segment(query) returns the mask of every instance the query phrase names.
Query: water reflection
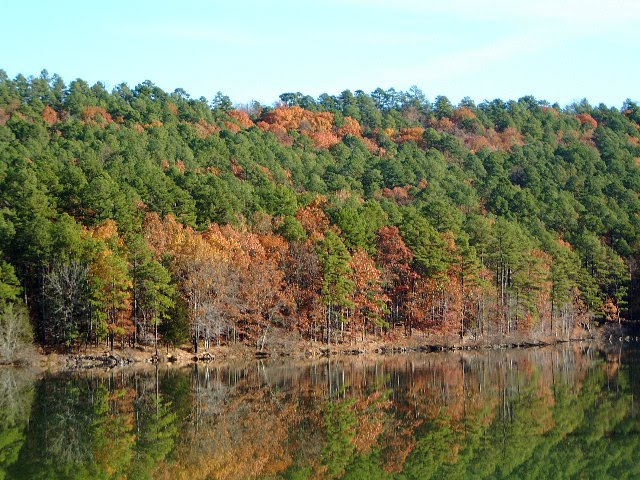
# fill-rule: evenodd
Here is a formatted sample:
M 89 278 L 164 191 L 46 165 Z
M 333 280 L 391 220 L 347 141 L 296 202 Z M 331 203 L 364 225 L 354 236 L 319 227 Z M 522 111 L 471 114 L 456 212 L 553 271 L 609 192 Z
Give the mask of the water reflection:
M 640 440 L 638 418 L 638 355 L 632 351 L 603 355 L 584 345 L 558 349 L 395 356 L 376 361 L 361 358 L 308 364 L 256 362 L 250 364 L 220 367 L 200 365 L 178 370 L 167 368 L 84 372 L 38 378 L 28 372 L 0 369 L 0 478 L 31 479 L 226 479 L 249 478 L 273 479 L 342 478 L 348 479 L 511 478 L 640 478 Z

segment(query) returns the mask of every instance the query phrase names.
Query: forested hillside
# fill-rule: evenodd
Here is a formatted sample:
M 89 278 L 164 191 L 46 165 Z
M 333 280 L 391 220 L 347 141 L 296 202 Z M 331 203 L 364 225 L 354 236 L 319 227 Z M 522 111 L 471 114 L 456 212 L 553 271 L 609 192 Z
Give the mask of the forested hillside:
M 30 337 L 24 321 L 28 316 L 37 342 L 71 346 L 103 341 L 118 344 L 153 341 L 156 336 L 170 343 L 194 342 L 196 350 L 214 343 L 249 342 L 260 347 L 277 332 L 289 332 L 326 342 L 360 339 L 369 334 L 426 332 L 478 335 L 516 332 L 568 336 L 594 319 L 618 320 L 620 316 L 633 317 L 636 308 L 640 219 L 640 107 L 630 100 L 619 109 L 582 103 L 563 108 L 527 96 L 516 101 L 492 100 L 477 105 L 468 98 L 455 105 L 442 95 L 431 102 L 417 89 L 344 92 L 315 99 L 298 93 L 283 94 L 274 108 L 256 104 L 235 107 L 225 95 L 194 99 L 181 89 L 168 94 L 149 81 L 132 88 L 123 83 L 111 91 L 78 79 L 67 85 L 57 76 L 9 78 L 0 70 L 0 303 L 5 330 L 0 347 L 9 356 L 12 339 Z

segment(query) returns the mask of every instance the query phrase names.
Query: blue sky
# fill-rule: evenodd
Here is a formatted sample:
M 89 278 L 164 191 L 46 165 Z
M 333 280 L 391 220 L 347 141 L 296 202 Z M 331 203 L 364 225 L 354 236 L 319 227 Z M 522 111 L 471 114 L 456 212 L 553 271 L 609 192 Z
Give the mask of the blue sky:
M 212 98 L 218 90 L 230 96 L 234 102 L 245 103 L 253 99 L 271 105 L 282 92 L 299 91 L 317 97 L 320 93 L 338 94 L 344 89 L 371 91 L 377 87 L 406 89 L 415 84 L 431 99 L 446 94 L 455 104 L 466 95 L 479 102 L 496 98 L 515 99 L 528 95 L 565 105 L 583 98 L 617 107 L 627 98 L 640 100 L 640 1 L 636 0 L 437 0 L 331 0 L 310 2 L 283 0 L 238 0 L 225 2 L 185 0 L 174 2 L 123 0 L 100 2 L 57 0 L 25 1 L 9 0 L 2 8 L 3 24 L 0 65 L 11 78 L 17 74 L 36 75 L 44 68 L 68 81 L 80 77 L 92 84 L 101 80 L 109 89 L 124 81 L 132 87 L 147 79 L 168 91 L 181 87 L 194 97 Z

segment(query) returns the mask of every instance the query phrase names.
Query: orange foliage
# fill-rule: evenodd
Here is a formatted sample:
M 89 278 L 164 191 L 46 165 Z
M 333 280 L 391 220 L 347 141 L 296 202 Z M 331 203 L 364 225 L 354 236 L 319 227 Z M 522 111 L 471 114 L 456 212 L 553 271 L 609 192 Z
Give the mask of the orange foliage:
M 90 232 L 92 237 L 96 239 L 102 240 L 113 245 L 123 245 L 122 239 L 120 239 L 118 231 L 117 224 L 114 219 L 108 219 L 96 227 Z
M 241 126 L 238 125 L 238 124 L 231 122 L 227 121 L 225 122 L 224 122 L 227 129 L 236 133 L 242 130 Z
M 444 334 L 456 334 L 460 332 L 463 307 L 464 302 L 459 275 L 455 271 L 449 273 L 444 279 L 438 279 L 421 277 L 417 279 L 409 298 L 410 310 L 415 326 L 428 329 L 433 332 Z
M 413 199 L 412 195 L 409 191 L 411 186 L 397 186 L 392 189 L 385 188 L 380 191 L 383 197 L 395 200 L 399 205 L 408 205 L 412 203 Z
M 478 135 L 471 136 L 466 136 L 464 141 L 465 145 L 473 154 L 485 148 L 492 150 L 496 150 L 487 137 Z
M 352 277 L 355 287 L 353 298 L 355 307 L 354 316 L 359 322 L 362 329 L 365 330 L 367 321 L 374 323 L 383 316 L 383 307 L 390 299 L 384 294 L 382 272 L 377 268 L 373 259 L 363 250 L 357 250 L 352 257 L 350 264 L 353 272 Z
M 454 113 L 453 118 L 456 124 L 461 122 L 465 120 L 472 120 L 477 118 L 476 114 L 470 108 L 466 107 L 459 107 Z
M 286 128 L 281 125 L 277 124 L 270 124 L 263 121 L 258 121 L 257 126 L 263 130 L 273 133 L 280 142 L 285 145 L 290 146 L 293 144 L 293 139 L 288 133 Z
M 203 138 L 205 138 L 211 135 L 220 131 L 220 128 L 216 125 L 209 122 L 203 119 L 199 119 L 198 123 L 192 124 L 196 129 L 199 135 Z
M 95 106 L 87 106 L 84 110 L 82 114 L 82 120 L 91 125 L 95 125 L 103 127 L 106 127 L 108 124 L 115 123 L 111 115 L 103 107 Z
M 243 111 L 237 110 L 230 110 L 229 114 L 239 125 L 241 127 L 245 129 L 251 128 L 254 124 L 247 113 Z
M 240 165 L 234 162 L 232 162 L 231 167 L 232 173 L 237 177 L 243 179 L 245 179 L 245 169 Z
M 329 112 L 312 112 L 297 106 L 280 106 L 265 115 L 257 125 L 261 129 L 273 132 L 284 144 L 291 144 L 292 140 L 287 133 L 292 130 L 296 130 L 309 136 L 313 141 L 315 146 L 319 148 L 328 148 L 340 142 L 345 135 L 362 136 L 362 128 L 356 120 L 350 117 L 345 117 L 343 127 L 337 128 L 334 123 L 334 115 Z M 372 151 L 371 145 L 367 145 Z
M 606 320 L 611 321 L 619 321 L 619 309 L 616 303 L 611 298 L 607 298 L 602 308 Z
M 162 257 L 169 254 L 177 249 L 176 245 L 181 242 L 183 238 L 191 233 L 191 229 L 178 222 L 173 215 L 168 215 L 162 219 L 157 212 L 150 212 L 145 217 L 143 230 L 145 239 L 150 248 L 155 252 L 158 258 Z
M 52 107 L 47 105 L 44 109 L 42 114 L 42 118 L 43 118 L 45 122 L 52 125 L 58 122 L 60 119 L 58 114 Z
M 446 132 L 451 132 L 455 129 L 455 125 L 453 121 L 446 117 L 444 117 L 440 119 L 435 121 L 433 127 L 437 130 L 445 131 Z
M 498 135 L 504 150 L 509 150 L 513 145 L 518 145 L 522 146 L 524 143 L 522 135 L 520 131 L 513 127 L 510 127 L 501 132 Z
M 598 127 L 598 123 L 590 114 L 586 113 L 582 113 L 577 115 L 577 118 L 584 127 L 587 128 L 595 129 Z
M 409 141 L 421 142 L 425 129 L 421 127 L 413 127 L 411 128 L 403 128 L 398 131 L 393 137 L 394 141 L 398 143 L 403 143 Z
M 163 122 L 159 120 L 155 120 L 149 123 L 145 124 L 143 124 L 137 123 L 133 125 L 133 127 L 137 132 L 141 133 L 148 129 L 153 128 L 155 128 L 163 126 Z
M 326 203 L 326 197 L 320 195 L 312 202 L 307 206 L 299 209 L 296 215 L 297 220 L 302 224 L 305 229 L 309 234 L 318 238 L 323 238 L 330 225 L 330 222 L 323 209 L 323 207 Z
M 552 284 L 551 277 L 552 257 L 547 253 L 539 249 L 533 249 L 531 254 L 535 261 L 529 264 L 529 269 L 528 276 L 534 284 L 538 286 L 536 306 L 536 314 L 538 318 L 551 318 L 551 294 Z
M 349 135 L 360 137 L 362 136 L 362 128 L 358 121 L 347 115 L 344 119 L 343 125 L 338 131 L 338 136 L 343 137 Z
M 563 239 L 559 239 L 558 242 L 561 246 L 571 249 L 573 249 L 572 245 L 570 243 Z
M 275 109 L 264 116 L 263 120 L 270 124 L 278 124 L 288 130 L 310 130 L 314 131 L 329 130 L 333 127 L 334 115 L 329 112 L 310 112 L 298 106 L 289 107 L 283 106 Z
M 361 139 L 366 147 L 370 152 L 376 154 L 383 155 L 387 152 L 386 151 L 385 149 L 378 146 L 376 142 L 371 139 L 366 137 L 362 137 L 362 139 Z
M 292 130 L 298 130 L 310 136 L 318 148 L 325 148 L 339 142 L 333 130 L 334 115 L 329 112 L 312 112 L 304 109 L 298 106 L 281 106 L 263 116 L 263 121 L 258 123 L 259 127 L 274 131 L 269 127 L 265 127 L 264 122 L 268 125 L 276 125 L 286 132 Z
M 314 141 L 314 145 L 319 148 L 328 148 L 339 143 L 340 139 L 336 134 L 330 131 L 321 131 L 317 132 L 312 132 L 309 134 L 310 138 Z

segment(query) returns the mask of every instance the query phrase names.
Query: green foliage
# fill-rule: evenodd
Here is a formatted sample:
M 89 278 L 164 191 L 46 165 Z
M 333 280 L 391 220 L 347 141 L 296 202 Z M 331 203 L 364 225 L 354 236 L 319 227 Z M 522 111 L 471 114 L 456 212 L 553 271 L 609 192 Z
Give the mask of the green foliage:
M 15 302 L 18 298 L 21 292 L 21 287 L 15 273 L 13 266 L 1 259 L 0 260 L 0 305 L 4 305 L 8 303 Z
M 281 224 L 278 228 L 278 233 L 282 235 L 283 237 L 289 241 L 303 241 L 307 238 L 307 234 L 304 228 L 300 222 L 296 218 L 289 216 L 285 216 Z
M 324 302 L 329 305 L 342 306 L 350 306 L 352 302 L 350 298 L 355 287 L 353 282 L 349 277 L 352 272 L 352 270 L 349 264 L 351 258 L 340 237 L 333 232 L 329 230 L 320 246 L 320 257 L 323 262 L 323 285 L 322 290 Z
M 164 341 L 167 345 L 179 346 L 187 342 L 190 337 L 190 328 L 188 308 L 185 301 L 180 296 L 176 295 L 173 299 L 173 305 L 168 311 L 167 318 L 158 326 L 158 330 Z
M 331 477 L 341 477 L 350 462 L 355 451 L 354 439 L 357 420 L 352 401 L 339 401 L 328 403 L 325 415 L 325 420 L 327 436 L 326 443 L 323 453 L 324 460 Z
M 382 226 L 397 225 L 413 254 L 415 273 L 443 284 L 461 264 L 467 278 L 477 278 L 486 267 L 519 302 L 517 307 L 531 315 L 550 277 L 553 305 L 568 310 L 581 304 L 604 316 L 612 304 L 623 316 L 640 307 L 636 266 L 640 236 L 639 106 L 628 99 L 620 110 L 584 101 L 562 109 L 529 96 L 509 101 L 497 99 L 476 105 L 468 97 L 456 105 L 441 95 L 432 104 L 419 89 L 342 92 L 335 96 L 324 94 L 317 99 L 296 91 L 281 95 L 283 105 L 305 109 L 304 120 L 288 118 L 286 126 L 272 122 L 275 109 L 252 105 L 249 115 L 234 110 L 231 100 L 219 91 L 209 105 L 205 98 L 193 99 L 180 88 L 168 94 L 148 80 L 132 88 L 122 83 L 109 92 L 100 82 L 92 86 L 79 78 L 66 86 L 60 77 L 43 72 L 37 77 L 0 78 L 0 300 L 12 302 L 23 293 L 40 341 L 72 344 L 80 339 L 133 330 L 122 319 L 130 309 L 130 293 L 141 294 L 135 315 L 150 325 L 169 318 L 176 301 L 177 278 L 170 278 L 166 265 L 146 254 L 136 264 L 136 248 L 126 243 L 141 233 L 145 213 L 172 214 L 183 224 L 205 231 L 211 223 L 228 224 L 262 233 L 274 231 L 290 242 L 317 241 L 299 210 L 312 198 L 327 197 L 321 208 L 332 224 L 322 246 L 324 303 L 349 308 L 348 256 L 359 248 L 376 256 L 376 234 Z M 52 288 L 67 273 L 75 272 L 76 291 L 85 293 L 88 284 L 91 310 L 76 302 L 64 313 L 64 290 Z M 100 246 L 86 231 L 113 219 L 127 246 Z M 550 273 L 542 272 L 550 255 Z

